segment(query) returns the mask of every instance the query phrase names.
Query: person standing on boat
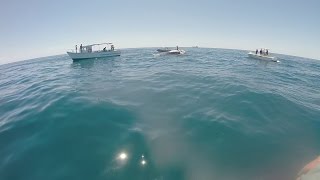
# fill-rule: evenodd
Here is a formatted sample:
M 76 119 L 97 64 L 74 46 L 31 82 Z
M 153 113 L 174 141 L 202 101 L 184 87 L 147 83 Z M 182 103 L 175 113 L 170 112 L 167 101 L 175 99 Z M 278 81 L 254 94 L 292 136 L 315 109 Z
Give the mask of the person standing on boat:
M 268 57 L 269 53 L 268 49 L 266 49 L 266 50 L 266 54 Z
M 256 49 L 256 54 L 258 54 L 258 49 Z
M 77 54 L 77 44 L 75 47 L 76 51 Z
M 80 46 L 80 53 L 82 53 L 82 43 Z
M 178 48 L 180 47 L 176 46 L 176 50 L 180 49 Z
M 262 49 L 260 49 L 260 55 L 264 54 L 263 53 Z

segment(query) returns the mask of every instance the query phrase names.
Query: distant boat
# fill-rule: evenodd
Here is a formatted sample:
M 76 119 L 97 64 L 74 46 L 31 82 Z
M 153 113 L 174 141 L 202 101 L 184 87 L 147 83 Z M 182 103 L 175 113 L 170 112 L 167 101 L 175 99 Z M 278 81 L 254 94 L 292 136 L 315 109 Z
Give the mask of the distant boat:
M 173 55 L 185 54 L 185 52 L 186 51 L 182 50 L 178 49 L 180 50 L 172 50 L 167 52 L 167 54 L 175 54 Z
M 200 48 L 197 46 L 192 46 L 192 48 Z
M 172 51 L 168 48 L 161 48 L 156 50 L 159 52 L 167 52 Z
M 157 49 L 158 52 L 165 54 L 177 54 L 175 55 L 180 54 L 185 54 L 185 51 L 184 50 L 180 50 L 178 46 L 177 45 L 176 49 L 170 49 L 166 47 L 167 48 Z
M 109 57 L 120 56 L 121 54 L 121 52 L 114 49 L 114 45 L 111 43 L 103 43 L 99 44 L 94 44 L 90 45 L 82 46 L 83 47 L 78 49 L 80 50 L 75 52 L 67 52 L 71 59 L 75 60 L 88 59 L 98 58 Z M 102 46 L 105 45 L 107 46 L 101 50 L 97 50 L 93 51 L 94 47 L 97 47 Z M 108 50 L 107 48 L 108 46 Z
M 248 55 L 251 59 L 252 58 L 262 60 L 274 62 L 280 62 L 276 57 L 268 56 L 269 55 L 264 55 L 256 54 L 252 52 L 249 52 Z

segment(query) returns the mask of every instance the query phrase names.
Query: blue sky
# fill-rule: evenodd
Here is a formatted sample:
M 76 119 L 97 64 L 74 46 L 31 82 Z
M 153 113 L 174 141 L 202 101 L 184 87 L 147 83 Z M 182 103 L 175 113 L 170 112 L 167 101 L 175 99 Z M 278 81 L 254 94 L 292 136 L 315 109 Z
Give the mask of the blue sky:
M 320 0 L 271 0 L 267 1 L 247 0 L 193 0 L 175 0 L 113 0 L 94 0 L 90 1 L 76 0 L 30 0 L 26 1 L 20 0 L 1 1 L 0 22 L 0 64 L 31 58 L 65 53 L 69 49 L 80 43 L 86 44 L 104 42 L 114 42 L 117 48 L 141 47 L 182 46 L 194 46 L 239 49 L 253 49 L 261 47 L 268 47 L 274 52 L 311 58 L 320 59 L 319 51 L 320 45 Z

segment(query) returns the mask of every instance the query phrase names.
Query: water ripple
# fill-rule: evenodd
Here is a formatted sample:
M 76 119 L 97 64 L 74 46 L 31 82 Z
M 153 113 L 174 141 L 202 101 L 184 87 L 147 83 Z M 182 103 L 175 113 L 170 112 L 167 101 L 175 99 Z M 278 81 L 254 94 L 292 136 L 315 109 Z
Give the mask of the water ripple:
M 25 61 L 0 66 L 0 160 L 0 179 L 64 179 L 69 176 L 78 179 L 219 179 L 234 177 L 241 179 L 254 179 L 265 176 L 264 171 L 268 169 L 281 173 L 294 174 L 292 170 L 300 168 L 303 162 L 318 154 L 320 149 L 320 95 L 320 66 L 318 61 L 282 55 L 277 55 L 281 59 L 281 63 L 268 63 L 247 58 L 245 51 L 219 49 L 185 48 L 188 52 L 182 56 L 154 56 L 155 49 L 124 49 L 121 57 L 72 62 L 68 56 L 62 55 Z M 126 162 L 119 162 L 118 155 L 126 151 Z M 147 163 L 141 166 L 141 158 Z

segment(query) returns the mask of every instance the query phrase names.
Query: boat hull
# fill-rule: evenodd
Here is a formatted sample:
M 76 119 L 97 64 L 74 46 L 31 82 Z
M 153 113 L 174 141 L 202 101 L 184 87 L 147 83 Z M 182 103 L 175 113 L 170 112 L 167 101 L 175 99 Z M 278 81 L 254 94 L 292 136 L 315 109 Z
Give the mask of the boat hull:
M 280 62 L 274 57 L 261 55 L 252 53 L 251 51 L 249 54 L 248 52 L 248 56 L 251 58 L 262 60 L 274 62 Z
M 70 57 L 70 58 L 74 60 L 89 59 L 99 58 L 110 57 L 120 56 L 121 54 L 121 52 L 119 51 L 102 51 L 100 52 L 84 53 L 79 53 L 67 52 L 67 53 Z
M 168 52 L 172 50 L 169 49 L 157 49 L 158 52 Z
M 172 50 L 166 53 L 168 54 L 177 55 L 181 54 L 185 54 L 185 51 L 183 50 Z

